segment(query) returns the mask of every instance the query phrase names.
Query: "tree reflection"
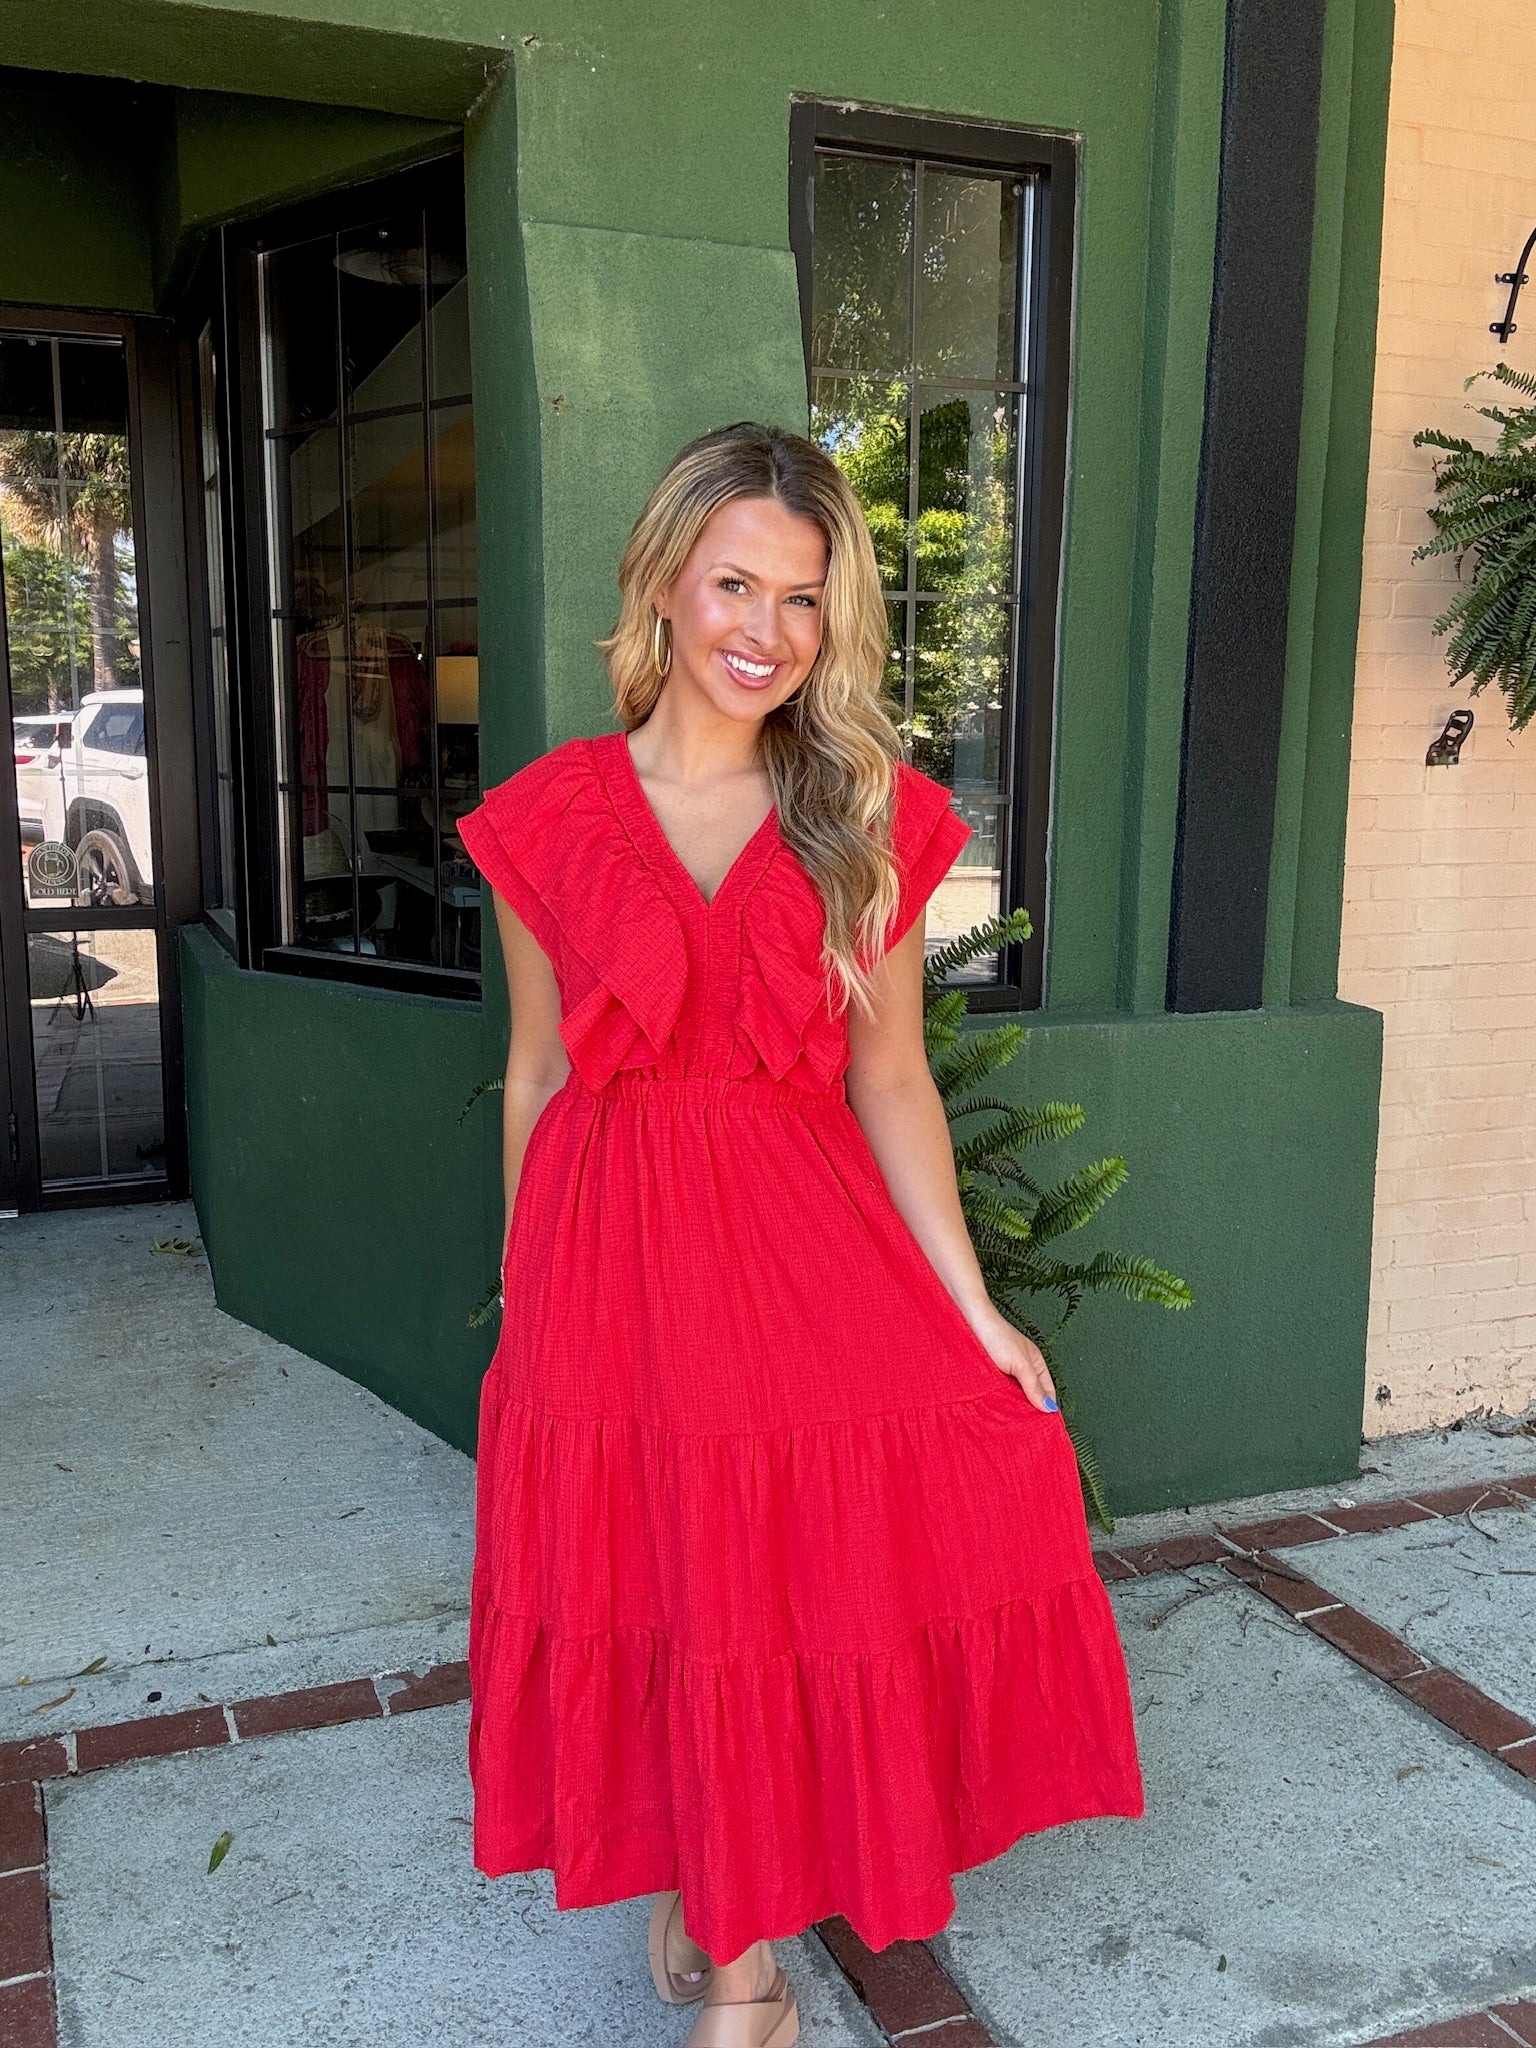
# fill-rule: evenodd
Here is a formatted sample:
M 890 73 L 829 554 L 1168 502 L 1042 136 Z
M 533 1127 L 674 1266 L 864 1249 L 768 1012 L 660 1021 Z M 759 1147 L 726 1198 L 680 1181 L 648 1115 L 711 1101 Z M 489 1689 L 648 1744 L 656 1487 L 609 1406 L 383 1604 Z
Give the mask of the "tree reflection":
M 132 687 L 139 683 L 136 602 L 131 544 L 131 489 L 126 439 L 122 435 L 86 432 L 58 434 L 30 430 L 0 434 L 0 533 L 3 537 L 13 709 L 17 713 L 73 710 L 85 691 Z

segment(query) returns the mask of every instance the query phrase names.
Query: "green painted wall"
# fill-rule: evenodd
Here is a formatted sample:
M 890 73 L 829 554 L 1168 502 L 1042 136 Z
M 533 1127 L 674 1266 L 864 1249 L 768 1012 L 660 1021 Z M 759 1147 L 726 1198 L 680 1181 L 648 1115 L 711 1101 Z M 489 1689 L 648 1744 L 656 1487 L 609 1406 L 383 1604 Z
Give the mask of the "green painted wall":
M 1070 1142 L 1045 1149 L 1035 1167 L 1055 1177 L 1110 1155 L 1127 1159 L 1128 1182 L 1099 1215 L 1069 1240 L 1073 1258 L 1108 1249 L 1149 1255 L 1190 1283 L 1196 1305 L 1176 1312 L 1105 1297 L 1085 1303 L 1061 1342 L 1061 1364 L 1083 1425 L 1096 1443 L 1115 1513 L 1237 1496 L 1351 1476 L 1358 1467 L 1381 1041 L 1380 1013 L 1353 1005 L 1327 1004 L 1250 1012 L 1036 1020 L 1000 1091 L 1017 1101 L 1079 1100 L 1087 1123 Z
M 189 228 L 294 189 L 431 147 L 443 120 L 464 119 L 482 540 L 482 700 L 486 780 L 609 716 L 594 639 L 612 624 L 621 539 L 663 462 L 688 434 L 749 414 L 802 425 L 807 401 L 787 221 L 787 111 L 794 92 L 1061 128 L 1083 137 L 1050 899 L 1048 1004 L 1008 1082 L 1012 1093 L 1082 1099 L 1091 1119 L 1068 1163 L 1122 1151 L 1133 1180 L 1095 1227 L 1095 1242 L 1149 1251 L 1191 1280 L 1198 1305 L 1182 1316 L 1106 1302 L 1084 1308 L 1065 1357 L 1119 1512 L 1337 1476 L 1353 1471 L 1360 1429 L 1380 1019 L 1332 1001 L 1347 778 L 1347 725 L 1368 424 L 1390 0 L 1330 0 L 1292 643 L 1264 1012 L 1174 1019 L 1161 1014 L 1193 523 L 1213 251 L 1223 59 L 1224 0 L 989 0 L 939 12 L 926 0 L 778 0 L 761 34 L 724 0 L 625 8 L 610 0 L 570 0 L 554 25 L 526 0 L 326 0 L 325 8 L 123 0 L 85 10 L 13 0 L 20 41 L 95 68 L 153 77 L 175 99 L 174 206 L 161 139 L 154 267 L 172 277 Z M 461 1008 L 236 972 L 207 937 L 189 934 L 185 954 L 195 1187 L 222 1303 L 369 1383 L 458 1442 L 469 1439 L 475 1378 L 486 1353 L 458 1312 L 483 1287 L 501 1211 L 493 1113 L 476 1133 L 451 1122 L 473 1079 L 500 1066 L 507 1012 L 493 945 L 483 1008 Z M 370 121 L 272 106 L 265 118 L 250 95 L 371 109 Z M 370 1246 L 421 1244 L 380 1286 Z M 340 1227 L 338 1260 L 310 1234 L 319 1207 Z
M 58 78 L 0 69 L 0 228 L 0 301 L 148 312 L 154 305 L 152 239 L 158 132 L 168 113 L 165 94 L 101 81 Z
M 347 1373 L 461 1448 L 473 1449 L 477 1387 L 491 1348 L 487 1331 L 468 1329 L 465 1318 L 495 1277 L 501 1217 L 498 1097 L 482 1098 L 461 1124 L 459 1115 L 484 1071 L 480 1013 L 472 1006 L 238 970 L 210 932 L 185 926 L 181 945 L 189 1136 L 198 1214 L 221 1308 Z
M 0 69 L 0 290 L 0 301 L 131 312 L 165 309 L 190 274 L 210 224 L 369 177 L 458 144 L 462 125 L 343 107 L 318 110 L 313 104 Z

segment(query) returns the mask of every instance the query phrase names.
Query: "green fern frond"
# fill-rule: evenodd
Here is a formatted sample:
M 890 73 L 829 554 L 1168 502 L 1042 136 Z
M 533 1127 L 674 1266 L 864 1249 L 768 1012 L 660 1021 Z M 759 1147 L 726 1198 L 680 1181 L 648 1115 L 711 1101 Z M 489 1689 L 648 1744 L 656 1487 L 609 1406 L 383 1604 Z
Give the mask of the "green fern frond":
M 1044 1241 L 1085 1224 L 1123 1184 L 1128 1174 L 1123 1158 L 1111 1157 L 1079 1170 L 1058 1188 L 1047 1192 L 1036 1214 L 1034 1235 L 1037 1241 Z
M 951 1122 L 970 1115 L 989 1111 L 1008 1113 L 1016 1106 L 1004 1098 L 985 1095 L 980 1095 L 967 1098 L 959 1103 L 946 1103 L 946 1113 Z
M 1027 912 L 1022 907 L 1003 917 L 992 917 L 972 927 L 925 958 L 923 974 L 925 993 L 942 985 L 951 974 L 981 958 L 1032 936 L 1033 926 Z
M 1504 696 L 1510 727 L 1518 732 L 1536 716 L 1536 482 L 1536 405 L 1486 405 L 1468 408 L 1499 427 L 1497 445 L 1489 450 L 1435 428 L 1420 429 L 1413 442 L 1443 451 L 1435 466 L 1436 502 L 1427 509 L 1436 533 L 1413 553 L 1414 561 L 1434 556 L 1453 556 L 1459 574 L 1466 557 L 1473 557 L 1471 575 L 1433 622 L 1432 631 L 1446 640 L 1445 658 L 1453 679 L 1468 682 L 1473 695 L 1496 683 Z M 1466 378 L 1465 389 L 1484 376 L 1526 398 L 1536 398 L 1536 376 L 1501 363 Z
M 504 1077 L 497 1077 L 489 1080 L 482 1080 L 475 1085 L 455 1121 L 461 1124 L 478 1099 L 488 1093 L 504 1092 Z
M 987 1170 L 989 1160 L 996 1159 L 1007 1171 L 1013 1164 L 1014 1147 L 1057 1141 L 1075 1133 L 1086 1120 L 1082 1105 L 1063 1102 L 1049 1102 L 1039 1105 L 1008 1107 L 1001 1121 L 956 1144 L 957 1157 L 968 1166 Z
M 963 1205 L 969 1217 L 1008 1240 L 1027 1241 L 1033 1235 L 1031 1220 L 1023 1211 L 1012 1205 L 981 1183 L 968 1182 L 963 1191 L 965 1199 Z
M 1075 1456 L 1089 1519 L 1107 1534 L 1113 1534 L 1116 1526 L 1110 1510 L 1094 1446 L 1079 1424 L 1068 1418 L 1063 1404 L 1063 1418 Z
M 466 1319 L 466 1327 L 475 1328 L 483 1327 L 494 1320 L 501 1307 L 501 1288 L 499 1282 L 492 1285 L 473 1307 Z
M 1011 1061 L 1017 1054 L 1025 1035 L 1022 1027 L 1012 1023 L 1004 1023 L 967 1038 L 954 1050 L 941 1056 L 932 1066 L 933 1078 L 941 1096 L 947 1096 L 975 1084 Z

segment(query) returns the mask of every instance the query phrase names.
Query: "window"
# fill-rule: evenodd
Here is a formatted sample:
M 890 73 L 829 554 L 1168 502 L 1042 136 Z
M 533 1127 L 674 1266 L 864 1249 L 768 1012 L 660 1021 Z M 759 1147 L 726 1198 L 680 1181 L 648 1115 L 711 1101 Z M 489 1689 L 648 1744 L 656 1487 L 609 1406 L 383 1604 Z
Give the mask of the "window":
M 930 946 L 1023 903 L 1037 929 L 1029 944 L 978 960 L 960 977 L 985 1003 L 1040 1002 L 1056 575 L 1059 552 L 1072 154 L 1061 138 L 797 102 L 792 133 L 793 225 L 799 266 L 813 436 L 835 457 L 861 500 L 874 537 L 890 619 L 888 697 L 913 765 L 950 787 L 974 833 L 929 910 Z
M 146 753 L 144 720 L 141 700 L 118 704 L 107 702 L 100 704 L 88 722 L 82 721 L 79 730 L 81 743 L 84 748 L 142 758 Z
M 212 780 L 212 843 L 204 887 L 205 907 L 227 938 L 236 939 L 238 837 L 235 808 L 234 704 L 229 626 L 226 608 L 225 518 L 227 511 L 220 426 L 221 382 L 215 320 L 205 320 L 197 336 L 196 418 L 197 480 L 206 592 L 205 646 Z
M 11 1159 L 38 1198 L 96 1197 L 108 1183 L 163 1181 L 167 1170 L 159 945 L 164 900 L 162 850 L 151 804 L 145 710 L 155 702 L 152 660 L 141 640 L 135 462 L 137 442 L 129 433 L 137 378 L 122 334 L 51 333 L 35 328 L 0 332 L 0 572 L 6 615 L 0 642 L 0 704 L 15 716 L 13 771 L 22 859 L 19 924 L 0 947 L 0 1007 L 11 1013 L 13 1074 L 25 1075 L 10 1098 Z
M 236 950 L 250 964 L 454 994 L 478 993 L 480 886 L 456 835 L 456 820 L 478 801 L 478 654 L 475 487 L 461 159 L 456 157 L 223 232 L 222 279 L 194 350 L 205 575 L 205 774 L 213 791 L 211 916 L 234 924 L 238 846 L 245 858 L 248 935 Z

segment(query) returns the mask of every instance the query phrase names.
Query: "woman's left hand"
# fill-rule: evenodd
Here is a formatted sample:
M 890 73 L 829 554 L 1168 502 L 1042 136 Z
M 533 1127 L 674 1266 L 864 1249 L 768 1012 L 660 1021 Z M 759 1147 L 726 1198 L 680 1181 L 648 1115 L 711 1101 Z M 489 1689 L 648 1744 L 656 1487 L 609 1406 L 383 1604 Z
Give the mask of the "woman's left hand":
M 978 1337 L 998 1367 L 1016 1380 L 1033 1405 L 1047 1412 L 1055 1412 L 1058 1408 L 1053 1381 L 1040 1348 L 995 1309 L 987 1312 L 973 1324 Z

